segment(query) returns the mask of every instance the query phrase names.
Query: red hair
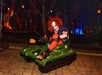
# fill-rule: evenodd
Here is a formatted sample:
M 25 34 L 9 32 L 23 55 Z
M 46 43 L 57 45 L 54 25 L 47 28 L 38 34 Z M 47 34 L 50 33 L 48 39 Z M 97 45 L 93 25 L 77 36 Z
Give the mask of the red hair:
M 56 16 L 54 17 L 49 17 L 47 24 L 48 30 L 51 32 L 53 32 L 53 29 L 51 24 L 54 20 L 55 21 L 57 26 L 59 27 L 63 25 L 62 19 L 60 17 Z

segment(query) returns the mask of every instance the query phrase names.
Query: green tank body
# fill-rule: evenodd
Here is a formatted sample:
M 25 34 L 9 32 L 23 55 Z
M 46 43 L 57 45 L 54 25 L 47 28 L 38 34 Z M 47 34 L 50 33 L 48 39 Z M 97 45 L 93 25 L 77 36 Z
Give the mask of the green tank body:
M 59 67 L 70 64 L 71 63 L 76 59 L 76 54 L 74 50 L 70 48 L 70 43 L 69 42 L 62 45 L 58 45 L 52 52 L 51 51 L 48 57 L 43 59 L 43 60 L 38 59 L 37 56 L 38 54 L 42 54 L 48 47 L 49 43 L 47 43 L 43 45 L 34 45 L 27 47 L 29 48 L 23 48 L 20 52 L 20 54 L 23 58 L 24 56 L 25 61 L 30 62 L 31 62 L 31 61 L 36 63 L 37 64 L 40 71 L 43 72 L 48 72 L 52 70 L 57 69 Z

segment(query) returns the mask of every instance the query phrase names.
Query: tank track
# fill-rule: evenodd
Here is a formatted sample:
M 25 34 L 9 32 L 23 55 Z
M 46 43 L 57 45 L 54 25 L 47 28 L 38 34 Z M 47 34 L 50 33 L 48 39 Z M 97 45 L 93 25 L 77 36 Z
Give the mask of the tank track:
M 29 58 L 24 56 L 24 60 L 28 63 L 30 63 L 34 61 Z
M 46 66 L 44 66 L 38 65 L 38 69 L 43 73 L 47 73 L 60 67 L 71 64 L 76 58 L 76 54 L 72 54 L 74 55 L 63 57 L 65 58 L 58 59 L 54 61 L 50 62 L 48 62 L 47 61 Z

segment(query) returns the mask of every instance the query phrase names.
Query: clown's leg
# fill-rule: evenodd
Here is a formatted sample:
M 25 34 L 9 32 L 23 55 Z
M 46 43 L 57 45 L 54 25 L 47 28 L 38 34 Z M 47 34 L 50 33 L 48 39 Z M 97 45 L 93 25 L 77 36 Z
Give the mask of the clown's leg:
M 41 59 L 41 60 L 49 56 L 49 54 L 55 47 L 56 49 L 57 43 L 57 41 L 55 40 L 53 41 L 52 41 L 50 45 L 49 45 L 47 50 L 43 52 L 43 54 L 37 56 L 37 58 Z

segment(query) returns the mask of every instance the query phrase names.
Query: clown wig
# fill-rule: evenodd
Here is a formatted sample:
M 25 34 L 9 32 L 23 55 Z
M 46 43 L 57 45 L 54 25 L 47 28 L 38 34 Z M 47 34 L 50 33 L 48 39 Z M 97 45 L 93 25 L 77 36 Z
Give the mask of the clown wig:
M 47 24 L 48 30 L 51 32 L 53 32 L 53 29 L 51 23 L 55 21 L 57 26 L 59 27 L 63 25 L 62 19 L 60 17 L 56 16 L 54 17 L 49 17 Z

